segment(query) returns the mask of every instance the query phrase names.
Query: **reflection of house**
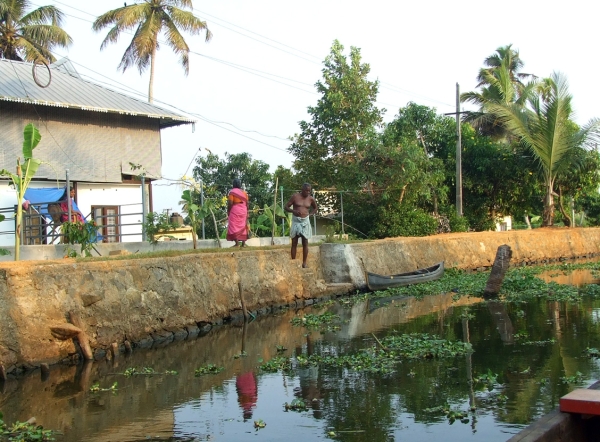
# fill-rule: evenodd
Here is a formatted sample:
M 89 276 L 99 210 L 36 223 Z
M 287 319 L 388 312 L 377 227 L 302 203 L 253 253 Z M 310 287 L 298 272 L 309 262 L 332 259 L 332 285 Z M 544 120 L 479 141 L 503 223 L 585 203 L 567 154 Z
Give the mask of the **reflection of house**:
M 141 240 L 142 198 L 140 173 L 145 173 L 147 209 L 152 211 L 152 181 L 161 176 L 161 129 L 194 122 L 185 117 L 82 79 L 66 59 L 52 66 L 50 78 L 44 66 L 36 68 L 38 85 L 34 79 L 31 64 L 1 59 L 0 64 L 0 131 L 2 135 L 2 148 L 0 152 L 0 169 L 15 170 L 17 156 L 22 158 L 23 127 L 32 121 L 40 131 L 42 139 L 33 156 L 44 161 L 30 187 L 64 187 L 67 172 L 76 192 L 76 200 L 84 215 L 94 218 L 103 224 L 102 232 L 109 242 Z M 0 180 L 0 207 L 10 207 L 17 201 L 7 179 Z M 13 220 L 0 223 L 0 231 L 14 231 Z M 7 235 L 0 235 L 0 244 L 9 245 L 13 240 Z

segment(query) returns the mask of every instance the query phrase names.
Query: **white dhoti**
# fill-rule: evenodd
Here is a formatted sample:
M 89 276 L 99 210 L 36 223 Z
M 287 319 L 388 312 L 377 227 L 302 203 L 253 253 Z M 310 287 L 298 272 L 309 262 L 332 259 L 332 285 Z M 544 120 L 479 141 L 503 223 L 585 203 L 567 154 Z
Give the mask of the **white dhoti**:
M 296 216 L 292 216 L 292 226 L 290 232 L 290 237 L 293 238 L 297 236 L 302 236 L 307 239 L 312 238 L 312 228 L 310 222 L 310 217 L 308 216 L 304 217 L 304 218 Z

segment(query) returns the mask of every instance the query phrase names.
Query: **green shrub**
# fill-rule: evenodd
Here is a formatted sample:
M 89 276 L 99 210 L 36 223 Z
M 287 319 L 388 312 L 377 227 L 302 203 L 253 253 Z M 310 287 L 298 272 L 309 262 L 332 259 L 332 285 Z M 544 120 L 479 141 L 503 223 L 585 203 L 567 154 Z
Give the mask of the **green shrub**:
M 379 238 L 405 236 L 426 236 L 436 234 L 438 224 L 437 220 L 427 213 L 420 209 L 405 210 L 401 207 L 395 208 L 390 208 L 380 207 L 377 212 L 377 219 L 370 233 L 372 237 Z

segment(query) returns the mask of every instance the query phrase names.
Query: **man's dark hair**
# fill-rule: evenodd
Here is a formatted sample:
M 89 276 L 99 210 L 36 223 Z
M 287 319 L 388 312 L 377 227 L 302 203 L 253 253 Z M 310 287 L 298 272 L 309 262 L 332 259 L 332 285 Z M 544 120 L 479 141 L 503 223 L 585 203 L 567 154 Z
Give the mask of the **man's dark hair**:
M 302 189 L 305 189 L 312 188 L 311 184 L 309 183 L 305 183 L 302 185 Z

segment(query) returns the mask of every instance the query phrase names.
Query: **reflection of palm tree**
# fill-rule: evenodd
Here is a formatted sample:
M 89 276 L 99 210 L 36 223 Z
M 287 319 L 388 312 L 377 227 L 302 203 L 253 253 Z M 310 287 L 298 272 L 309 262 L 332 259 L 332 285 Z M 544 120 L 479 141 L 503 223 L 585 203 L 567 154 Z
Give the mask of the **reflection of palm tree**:
M 54 6 L 42 6 L 30 12 L 25 12 L 30 6 L 29 0 L 0 0 L 0 58 L 21 61 L 34 61 L 43 60 L 52 63 L 55 59 L 51 52 L 55 47 L 68 47 L 72 42 L 71 38 L 61 27 L 64 14 Z
M 119 65 L 123 72 L 129 68 L 135 65 L 141 73 L 150 66 L 149 94 L 148 101 L 153 103 L 153 91 L 154 71 L 156 53 L 159 48 L 159 35 L 162 31 L 168 45 L 178 56 L 186 75 L 189 71 L 189 48 L 179 30 L 187 31 L 194 36 L 206 32 L 205 40 L 209 41 L 213 35 L 208 29 L 205 22 L 195 17 L 192 12 L 181 9 L 193 9 L 192 0 L 145 0 L 140 3 L 136 3 L 106 12 L 95 20 L 92 27 L 94 31 L 99 31 L 106 27 L 112 26 L 102 44 L 101 49 L 105 48 L 108 44 L 117 42 L 122 32 L 136 28 L 132 41 L 126 50 Z

